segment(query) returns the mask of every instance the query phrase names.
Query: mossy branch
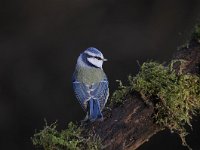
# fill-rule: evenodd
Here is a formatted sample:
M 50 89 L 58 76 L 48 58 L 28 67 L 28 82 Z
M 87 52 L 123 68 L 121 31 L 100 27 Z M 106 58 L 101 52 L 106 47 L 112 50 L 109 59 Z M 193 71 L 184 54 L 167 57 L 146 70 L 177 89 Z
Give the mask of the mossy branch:
M 46 122 L 44 128 L 44 129 L 35 134 L 34 135 L 31 139 L 32 139 L 33 145 L 39 146 L 44 148 L 44 150 L 80 150 L 84 149 L 93 150 L 99 150 L 101 146 L 101 142 L 99 137 L 89 131 L 88 134 L 83 136 L 83 134 L 85 131 L 84 127 L 79 126 L 71 122 L 68 124 L 67 128 L 61 131 L 58 131 L 57 128 L 57 124 L 56 122 L 49 125 Z
M 186 129 L 186 125 L 192 127 L 191 121 L 194 115 L 197 115 L 200 109 L 200 58 L 200 25 L 196 25 L 192 34 L 191 41 L 184 46 L 182 46 L 169 63 L 164 65 L 153 61 L 146 62 L 141 65 L 139 73 L 135 76 L 128 76 L 128 85 L 121 84 L 123 83 L 118 80 L 119 84 L 119 88 L 114 92 L 111 98 L 110 107 L 112 109 L 108 109 L 103 112 L 105 118 L 103 122 L 97 122 L 83 126 L 72 123 L 69 123 L 65 130 L 59 131 L 56 129 L 57 125 L 56 122 L 49 126 L 46 122 L 45 128 L 32 136 L 32 141 L 34 145 L 41 147 L 45 150 L 83 150 L 81 149 L 94 150 L 102 149 L 121 150 L 123 149 L 128 150 L 136 149 L 145 142 L 153 135 L 159 131 L 166 128 L 178 134 L 182 140 L 182 144 L 191 149 L 186 142 L 185 138 L 188 133 Z
M 155 123 L 159 125 L 162 128 L 167 128 L 174 132 L 178 133 L 182 140 L 183 145 L 185 145 L 189 147 L 186 142 L 185 137 L 187 134 L 185 126 L 188 125 L 192 127 L 190 122 L 193 116 L 197 114 L 200 109 L 200 79 L 198 75 L 190 74 L 186 74 L 176 73 L 172 68 L 174 60 L 167 66 L 165 66 L 156 62 L 146 62 L 141 66 L 141 70 L 135 77 L 129 76 L 128 80 L 130 84 L 126 86 L 122 86 L 121 80 L 120 82 L 120 86 L 119 90 L 115 91 L 112 98 L 112 103 L 119 103 L 119 101 L 123 104 L 123 97 L 126 97 L 127 94 L 137 90 L 141 95 L 145 103 L 153 103 L 155 111 L 154 115 Z

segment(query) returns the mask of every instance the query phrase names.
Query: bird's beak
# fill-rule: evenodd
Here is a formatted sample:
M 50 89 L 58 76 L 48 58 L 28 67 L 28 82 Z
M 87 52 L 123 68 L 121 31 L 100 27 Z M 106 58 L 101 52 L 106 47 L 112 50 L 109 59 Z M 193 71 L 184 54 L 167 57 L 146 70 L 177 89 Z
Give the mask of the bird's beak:
M 104 58 L 103 61 L 107 61 L 109 60 Z

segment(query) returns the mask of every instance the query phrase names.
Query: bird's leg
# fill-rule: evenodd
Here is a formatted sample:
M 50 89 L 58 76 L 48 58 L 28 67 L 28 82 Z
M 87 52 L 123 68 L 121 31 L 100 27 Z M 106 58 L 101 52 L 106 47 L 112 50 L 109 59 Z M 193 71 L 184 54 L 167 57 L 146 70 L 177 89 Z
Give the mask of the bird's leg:
M 81 119 L 81 124 L 84 124 L 88 122 L 89 120 L 89 101 L 88 100 L 84 102 L 84 103 L 86 107 L 87 112 L 85 117 L 82 121 Z
M 81 120 L 85 122 L 89 119 L 88 113 L 88 111 L 84 119 L 85 120 Z
M 88 115 L 88 111 L 84 119 L 82 120 L 81 121 L 81 126 L 83 126 L 88 123 L 89 119 Z
M 110 107 L 106 107 L 103 109 L 111 111 L 112 109 Z

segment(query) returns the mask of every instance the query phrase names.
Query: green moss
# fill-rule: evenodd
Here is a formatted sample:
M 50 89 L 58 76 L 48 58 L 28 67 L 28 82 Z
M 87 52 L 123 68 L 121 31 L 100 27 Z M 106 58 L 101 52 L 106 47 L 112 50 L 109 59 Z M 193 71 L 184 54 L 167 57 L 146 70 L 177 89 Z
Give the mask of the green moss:
M 193 33 L 192 34 L 192 39 L 198 42 L 199 44 L 200 42 L 200 24 L 199 24 L 195 26 L 194 29 Z
M 141 66 L 141 70 L 135 77 L 129 76 L 128 80 L 130 85 L 124 86 L 120 81 L 120 89 L 114 92 L 112 99 L 112 103 L 119 103 L 117 102 L 123 103 L 123 99 L 125 99 L 125 96 L 129 93 L 133 91 L 138 91 L 146 102 L 157 99 L 156 103 L 154 100 L 155 108 L 155 112 L 154 117 L 157 124 L 162 128 L 168 128 L 172 131 L 178 133 L 182 139 L 183 145 L 187 145 L 185 139 L 185 137 L 187 134 L 185 127 L 185 125 L 192 126 L 190 122 L 193 115 L 196 115 L 198 110 L 200 110 L 200 80 L 199 76 L 190 74 L 182 74 L 182 71 L 176 73 L 172 68 L 174 61 L 173 61 L 167 66 L 154 62 L 146 62 Z M 180 60 L 181 64 L 183 62 Z
M 96 150 L 100 149 L 101 145 L 101 141 L 100 141 L 99 137 L 93 134 L 92 133 L 86 136 L 83 135 L 83 128 L 79 127 L 73 123 L 71 121 L 68 125 L 67 129 L 63 130 L 59 132 L 56 128 L 57 128 L 57 124 L 55 123 L 54 123 L 50 125 L 45 125 L 44 129 L 37 133 L 31 138 L 34 146 L 43 147 L 44 150 L 81 150 L 85 149 L 90 150 Z
M 111 107 L 119 106 L 119 105 L 123 104 L 124 101 L 126 97 L 129 93 L 130 92 L 130 88 L 128 86 L 124 86 L 120 80 L 116 80 L 119 84 L 118 88 L 113 94 L 111 98 L 111 102 L 110 103 Z

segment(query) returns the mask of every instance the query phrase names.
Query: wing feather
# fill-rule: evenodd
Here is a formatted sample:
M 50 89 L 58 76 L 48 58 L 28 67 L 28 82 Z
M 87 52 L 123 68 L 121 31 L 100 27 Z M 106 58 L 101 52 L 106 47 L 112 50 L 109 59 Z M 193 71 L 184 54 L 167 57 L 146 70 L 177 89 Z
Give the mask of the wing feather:
M 100 110 L 102 110 L 104 108 L 108 98 L 109 94 L 109 90 L 108 83 L 107 79 L 105 79 L 101 81 L 101 82 L 93 84 L 92 86 L 87 85 L 81 82 L 75 81 L 73 82 L 73 86 L 75 94 L 78 100 L 81 105 L 81 106 L 86 113 L 87 110 L 87 100 L 88 102 L 91 98 L 96 99 L 99 101 L 100 106 Z
M 93 85 L 92 88 L 93 89 L 90 93 L 90 94 L 93 98 L 98 100 L 100 104 L 100 109 L 102 110 L 104 108 L 108 98 L 109 94 L 108 81 L 106 80 L 104 80 L 100 82 Z
M 89 89 L 86 85 L 80 82 L 75 81 L 77 82 L 73 82 L 73 86 L 75 94 L 84 111 L 87 111 L 87 102 L 89 99 L 90 98 Z

